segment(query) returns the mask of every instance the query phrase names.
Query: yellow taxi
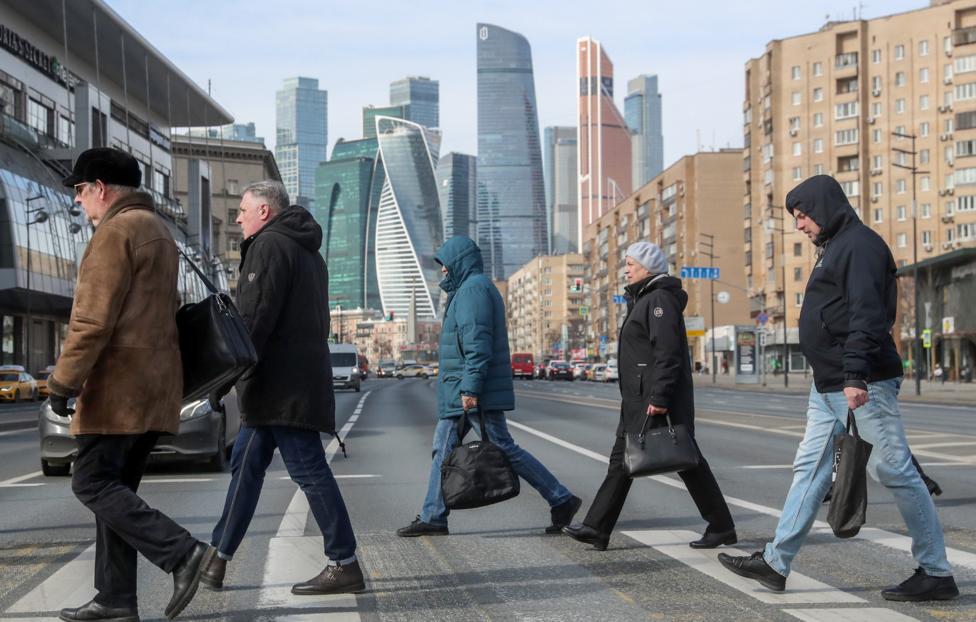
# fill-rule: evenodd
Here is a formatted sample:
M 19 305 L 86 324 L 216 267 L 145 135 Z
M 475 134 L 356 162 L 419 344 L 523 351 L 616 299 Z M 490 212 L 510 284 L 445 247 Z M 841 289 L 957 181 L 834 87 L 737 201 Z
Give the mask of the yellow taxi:
M 47 382 L 48 378 L 54 370 L 56 368 L 52 365 L 45 368 L 45 369 L 34 374 L 34 378 L 36 382 L 37 392 L 38 397 L 42 399 L 49 397 L 50 394 Z
M 0 401 L 19 401 L 23 399 L 36 400 L 38 395 L 38 391 L 36 382 L 32 376 L 25 371 L 23 366 L 9 365 L 0 367 Z

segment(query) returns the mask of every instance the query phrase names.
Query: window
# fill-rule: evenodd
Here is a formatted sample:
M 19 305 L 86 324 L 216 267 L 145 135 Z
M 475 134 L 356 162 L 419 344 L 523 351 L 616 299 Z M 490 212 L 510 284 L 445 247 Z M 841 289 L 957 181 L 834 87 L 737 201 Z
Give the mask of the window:
M 927 110 L 929 107 L 929 95 L 921 95 L 919 98 L 919 106 L 920 110 Z
M 976 211 L 976 195 L 958 196 L 958 203 L 955 209 L 960 212 L 969 212 Z
M 799 116 L 789 118 L 789 127 L 790 131 L 799 131 L 801 127 L 801 120 Z
M 951 107 L 953 103 L 953 90 L 946 90 L 943 94 L 943 104 L 948 107 Z
M 953 67 L 950 63 L 946 65 L 944 65 L 943 70 L 944 83 L 948 84 L 952 81 L 953 77 Z
M 957 141 L 955 145 L 955 155 L 958 157 L 964 157 L 976 155 L 976 140 L 966 140 L 962 141 Z
M 819 102 L 823 100 L 823 88 L 818 87 L 813 89 L 813 102 Z
M 951 53 L 953 48 L 951 36 L 945 36 L 943 39 L 943 48 L 946 53 Z
M 848 181 L 844 182 L 839 182 L 846 196 L 850 197 L 854 197 L 859 196 L 859 181 Z
M 813 75 L 816 77 L 823 76 L 823 64 L 820 62 L 815 62 L 812 66 Z
M 226 184 L 226 189 L 229 194 L 238 195 L 240 190 L 239 180 L 235 179 L 227 179 Z
M 901 194 L 905 193 L 907 190 L 907 185 L 906 180 L 902 179 L 898 179 L 900 180 L 896 180 L 896 193 Z
M 905 46 L 900 44 L 895 46 L 894 52 L 895 56 L 895 60 L 903 60 L 905 55 Z
M 813 173 L 815 175 L 820 175 L 824 174 L 824 166 L 821 164 L 817 164 L 814 166 Z
M 976 82 L 969 82 L 971 83 L 957 84 L 955 87 L 955 101 L 962 101 L 976 99 Z
M 906 107 L 904 98 L 900 98 L 895 101 L 895 111 L 897 114 L 901 114 L 905 112 Z
M 879 64 L 881 61 L 881 50 L 879 49 L 875 49 L 877 50 L 872 50 L 871 57 L 872 55 L 872 63 L 875 64 Z
M 896 237 L 896 244 L 897 248 L 907 248 L 907 233 L 899 233 Z
M 924 192 L 931 190 L 931 180 L 930 176 L 926 175 L 919 176 L 919 189 Z
M 858 142 L 858 129 L 856 128 L 840 130 L 835 132 L 835 145 L 843 145 L 854 144 Z
M 802 243 L 794 243 L 793 252 L 794 257 L 798 257 L 802 256 Z
M 153 189 L 155 190 L 164 196 L 169 197 L 170 195 L 170 178 L 168 173 L 158 169 L 153 169 Z
M 944 119 L 943 128 L 945 133 L 953 133 L 953 128 L 954 122 L 952 118 Z
M 883 155 L 873 155 L 872 158 L 872 169 L 883 169 Z
M 791 96 L 792 105 L 796 106 L 801 104 L 801 93 L 799 92 L 793 92 Z
M 919 82 L 924 84 L 929 82 L 929 68 L 919 68 Z
M 835 105 L 835 119 L 845 119 L 855 117 L 858 115 L 858 101 L 852 101 L 854 102 L 840 103 Z
M 762 159 L 764 163 L 770 161 L 773 156 L 773 143 L 767 143 L 761 146 Z
M 930 126 L 929 122 L 922 122 L 919 127 L 920 129 L 920 137 L 927 137 L 930 132 Z
M 925 245 L 931 246 L 932 242 L 932 238 L 931 231 L 927 230 L 922 232 L 922 244 Z
M 921 203 L 920 206 L 921 218 L 926 218 L 926 219 L 931 217 L 931 203 Z
M 881 144 L 882 140 L 882 133 L 880 129 L 873 129 L 872 132 L 872 142 L 875 144 Z
M 792 152 L 793 156 L 800 156 L 802 153 L 802 146 L 800 142 L 794 142 L 792 145 Z
M 851 78 L 837 80 L 837 94 L 850 93 L 855 93 L 858 89 L 858 80 L 855 76 Z
M 802 279 L 802 273 L 803 271 L 801 267 L 794 267 L 793 272 L 794 270 L 794 281 L 801 281 Z
M 883 223 L 883 208 L 875 208 L 873 211 L 873 224 Z
M 882 80 L 880 76 L 873 76 L 872 79 L 872 91 L 880 93 L 882 85 Z
M 956 58 L 953 65 L 945 65 L 950 68 L 954 67 L 955 73 L 959 74 L 962 73 L 967 73 L 976 71 L 976 55 L 969 55 Z
M 799 80 L 801 77 L 801 70 L 800 66 L 793 66 L 791 69 L 791 78 L 794 80 Z
M 33 98 L 28 98 L 28 125 L 37 131 L 47 135 L 52 135 L 53 111 L 49 108 Z
M 794 294 L 795 302 L 795 306 L 800 307 L 802 307 L 803 302 L 804 294 L 803 292 L 798 292 Z
M 947 176 L 947 180 L 952 179 L 955 185 L 969 185 L 976 184 L 976 168 L 962 168 L 956 170 L 954 174 L 950 176 Z
M 74 123 L 67 117 L 60 115 L 58 117 L 58 138 L 61 142 L 70 147 L 74 147 Z
M 793 181 L 798 181 L 802 180 L 802 167 L 794 167 L 792 170 L 792 177 Z
M 929 149 L 924 149 L 919 151 L 919 159 L 921 164 L 927 164 L 930 159 L 930 153 Z
M 813 123 L 814 127 L 822 127 L 824 122 L 823 113 L 819 112 L 814 114 L 813 119 Z
M 929 44 L 927 40 L 923 40 L 918 42 L 918 56 L 927 56 L 929 49 Z
M 898 205 L 896 209 L 897 217 L 898 222 L 902 222 L 906 220 L 907 211 L 906 206 L 902 205 Z
M 814 153 L 823 153 L 823 140 L 819 138 L 814 140 L 813 149 Z
M 872 197 L 881 197 L 883 190 L 883 184 L 880 182 L 873 182 Z
M 955 235 L 955 229 L 950 227 L 945 230 L 946 238 L 946 242 L 950 242 L 954 241 Z
M 895 86 L 901 87 L 907 85 L 907 78 L 905 72 L 896 72 L 895 77 Z
M 874 102 L 871 109 L 872 111 L 872 116 L 876 117 L 881 115 L 883 107 L 881 102 Z

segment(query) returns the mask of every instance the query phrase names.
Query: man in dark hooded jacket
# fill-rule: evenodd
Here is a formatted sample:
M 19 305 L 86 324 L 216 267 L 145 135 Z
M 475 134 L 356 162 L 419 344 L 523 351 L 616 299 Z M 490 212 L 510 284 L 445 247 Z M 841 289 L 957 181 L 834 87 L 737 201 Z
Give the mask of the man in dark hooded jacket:
M 619 355 L 618 360 L 621 413 L 606 477 L 583 523 L 564 528 L 567 535 L 605 551 L 633 481 L 624 467 L 625 433 L 639 433 L 646 424 L 651 427 L 665 424 L 668 418 L 674 425 L 683 424 L 694 439 L 694 402 L 692 372 L 683 313 L 688 297 L 681 287 L 681 281 L 669 275 L 667 259 L 658 246 L 648 242 L 638 242 L 628 247 L 626 262 L 628 312 L 618 339 Z M 707 526 L 704 537 L 690 543 L 691 548 L 712 548 L 736 543 L 737 539 L 733 520 L 720 488 L 699 449 L 699 466 L 679 473 Z
M 786 206 L 796 220 L 796 227 L 817 246 L 816 260 L 807 285 L 799 320 L 800 345 L 814 372 L 814 385 L 810 391 L 805 436 L 794 459 L 794 477 L 772 542 L 763 550 L 745 558 L 719 554 L 719 561 L 734 573 L 757 580 L 769 589 L 782 592 L 793 561 L 814 522 L 822 499 L 831 485 L 834 435 L 844 433 L 849 410 L 853 411 L 861 437 L 873 445 L 867 471 L 892 492 L 913 541 L 912 553 L 919 566 L 911 578 L 882 592 L 884 599 L 899 601 L 947 600 L 959 595 L 946 556 L 942 527 L 928 491 L 912 461 L 898 409 L 897 395 L 901 385 L 902 365 L 890 332 L 895 320 L 897 289 L 894 260 L 884 240 L 860 221 L 839 184 L 831 176 L 819 175 L 804 181 L 787 195 Z
M 241 225 L 244 238 L 237 295 L 238 308 L 248 328 L 258 356 L 257 366 L 236 383 L 242 423 L 231 457 L 232 478 L 221 517 L 211 536 L 217 553 L 203 573 L 202 583 L 215 589 L 223 586 L 227 561 L 232 558 L 245 535 L 256 508 L 266 472 L 277 448 L 291 477 L 304 492 L 321 533 L 328 564 L 318 576 L 292 587 L 294 595 L 358 592 L 365 588 L 364 578 L 356 556 L 356 541 L 345 504 L 325 456 L 319 433 L 335 434 L 335 409 L 329 348 L 328 271 L 319 251 L 323 232 L 306 208 L 288 205 L 288 193 L 279 181 L 262 181 L 250 185 L 243 191 L 237 223 Z

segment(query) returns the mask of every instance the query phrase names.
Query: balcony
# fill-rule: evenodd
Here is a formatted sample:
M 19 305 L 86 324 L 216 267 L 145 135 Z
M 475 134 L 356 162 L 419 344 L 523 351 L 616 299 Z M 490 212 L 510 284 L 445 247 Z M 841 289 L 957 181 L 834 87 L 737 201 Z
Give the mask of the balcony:
M 849 53 L 843 53 L 835 56 L 835 70 L 841 70 L 849 68 L 856 68 L 858 64 L 858 52 L 851 52 Z
M 952 30 L 953 45 L 956 46 L 966 45 L 976 43 L 976 27 L 970 27 L 966 28 L 961 28 Z

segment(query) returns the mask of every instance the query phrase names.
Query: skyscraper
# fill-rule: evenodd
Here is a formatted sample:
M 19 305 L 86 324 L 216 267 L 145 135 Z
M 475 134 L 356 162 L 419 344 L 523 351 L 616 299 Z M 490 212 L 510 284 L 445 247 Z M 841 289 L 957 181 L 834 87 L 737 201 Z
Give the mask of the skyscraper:
M 390 88 L 390 105 L 395 106 L 400 105 L 405 106 L 405 114 L 404 118 L 429 128 L 439 128 L 439 82 L 426 77 L 407 77 L 391 83 Z
M 549 250 L 539 130 L 530 44 L 522 35 L 488 24 L 477 24 L 478 119 L 477 224 L 476 238 L 484 256 L 486 271 L 494 280 L 506 278 L 532 258 Z
M 476 214 L 476 177 L 477 157 L 470 155 L 452 152 L 440 159 L 437 170 L 437 184 L 444 225 L 444 240 L 459 234 L 473 237 Z
M 363 138 L 376 138 L 376 127 L 375 118 L 378 116 L 385 116 L 410 120 L 407 115 L 408 115 L 409 106 L 405 105 L 377 106 L 369 105 L 362 108 Z
M 284 79 L 283 88 L 276 93 L 276 139 L 275 154 L 283 182 L 293 202 L 311 208 L 314 202 L 316 168 L 327 158 L 327 91 L 318 89 L 318 79 L 302 77 Z
M 579 87 L 578 112 L 578 184 L 579 224 L 578 235 L 582 236 L 584 228 L 632 193 L 631 138 L 629 128 L 613 101 L 613 64 L 599 42 L 584 36 L 577 41 L 577 71 Z M 578 238 L 579 248 L 582 248 L 582 239 Z
M 439 144 L 439 136 L 428 136 L 427 129 L 416 123 L 396 118 L 379 116 L 375 118 L 377 139 L 379 144 L 377 174 L 383 175 L 376 208 L 370 212 L 376 214 L 376 238 L 367 238 L 367 256 L 374 249 L 379 294 L 384 314 L 394 313 L 407 317 L 413 304 L 418 319 L 437 319 L 438 284 L 441 278 L 434 253 L 443 242 L 443 226 L 435 176 L 436 150 L 432 138 Z M 379 180 L 374 178 L 374 189 Z
M 628 82 L 628 94 L 624 101 L 624 114 L 627 125 L 631 133 L 632 147 L 632 178 L 634 190 L 641 187 L 660 173 L 663 169 L 662 107 L 660 94 L 658 88 L 658 79 L 656 75 L 641 75 Z
M 544 139 L 543 158 L 546 186 L 546 202 L 550 231 L 550 253 L 554 254 L 579 253 L 579 224 L 577 186 L 577 128 L 555 126 L 544 128 Z

